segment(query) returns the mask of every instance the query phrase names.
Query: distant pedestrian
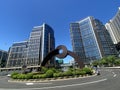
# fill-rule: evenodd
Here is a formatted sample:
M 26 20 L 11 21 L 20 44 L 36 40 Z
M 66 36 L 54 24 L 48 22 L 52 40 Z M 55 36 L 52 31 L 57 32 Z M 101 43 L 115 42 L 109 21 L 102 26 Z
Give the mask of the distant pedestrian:
M 94 68 L 96 74 L 99 75 L 100 75 L 100 70 L 98 65 L 95 65 Z

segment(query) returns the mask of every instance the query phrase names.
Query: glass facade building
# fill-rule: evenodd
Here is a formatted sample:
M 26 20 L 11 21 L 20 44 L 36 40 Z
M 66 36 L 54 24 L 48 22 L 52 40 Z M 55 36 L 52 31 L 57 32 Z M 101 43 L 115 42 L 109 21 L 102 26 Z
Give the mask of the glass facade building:
M 7 59 L 8 55 L 8 52 L 3 50 L 0 50 L 0 67 L 2 68 L 6 66 Z
M 28 40 L 23 42 L 15 43 L 14 43 L 10 49 L 8 61 L 7 66 L 10 67 L 19 67 L 25 65 L 30 66 L 34 66 L 41 65 L 41 63 L 47 54 L 51 51 L 55 49 L 55 43 L 54 32 L 52 28 L 48 25 L 46 24 L 44 24 L 40 26 L 35 26 L 30 34 L 30 36 Z M 54 65 L 54 58 L 49 62 L 47 62 L 49 63 L 47 64 Z
M 13 44 L 10 48 L 8 58 L 7 67 L 17 67 L 21 66 L 25 64 L 27 60 L 27 51 L 28 45 L 28 41 L 24 41 L 20 42 L 16 42 L 14 43 Z
M 97 60 L 105 56 L 112 55 L 116 54 L 115 48 L 110 37 L 110 36 L 105 27 L 99 20 L 95 19 L 92 17 L 88 17 L 80 21 L 73 23 L 70 24 L 70 31 L 72 44 L 73 50 L 80 58 L 83 62 L 87 64 L 88 63 L 92 62 L 93 60 Z
M 42 24 L 44 25 L 34 27 L 30 35 L 28 46 L 28 53 L 27 60 L 28 58 L 27 63 L 27 65 L 38 65 L 38 64 L 40 65 L 42 61 L 49 52 L 55 49 L 55 45 L 54 32 L 52 28 L 46 24 Z M 54 59 L 49 63 L 54 64 Z
M 120 6 L 119 9 L 115 16 L 107 23 L 105 25 L 107 29 L 110 34 L 111 37 L 114 44 L 118 44 L 120 41 Z

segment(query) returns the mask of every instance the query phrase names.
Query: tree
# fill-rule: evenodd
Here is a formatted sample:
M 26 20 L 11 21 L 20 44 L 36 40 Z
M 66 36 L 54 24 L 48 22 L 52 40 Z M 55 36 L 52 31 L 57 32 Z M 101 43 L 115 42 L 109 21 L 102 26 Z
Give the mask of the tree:
M 118 59 L 116 59 L 114 63 L 117 67 L 118 66 L 120 65 L 120 58 Z
M 2 68 L 6 66 L 6 61 L 4 60 L 2 60 L 0 64 L 1 69 Z
M 93 66 L 98 66 L 100 64 L 98 60 L 97 60 L 93 62 L 92 63 Z
M 100 63 L 96 62 L 92 63 L 95 64 L 102 66 L 100 65 L 109 66 L 114 66 L 115 64 L 116 56 L 112 55 L 109 56 L 105 57 L 104 57 L 98 62 Z M 116 63 L 117 63 L 117 62 L 116 61 Z
M 100 60 L 100 66 L 105 65 L 103 66 L 107 66 L 109 64 L 105 61 L 107 60 L 102 59 L 104 60 Z
M 100 65 L 108 66 L 108 62 L 107 57 L 103 57 L 100 61 Z
M 109 56 L 107 57 L 107 61 L 109 65 L 109 66 L 113 66 L 115 62 L 116 58 L 114 55 Z

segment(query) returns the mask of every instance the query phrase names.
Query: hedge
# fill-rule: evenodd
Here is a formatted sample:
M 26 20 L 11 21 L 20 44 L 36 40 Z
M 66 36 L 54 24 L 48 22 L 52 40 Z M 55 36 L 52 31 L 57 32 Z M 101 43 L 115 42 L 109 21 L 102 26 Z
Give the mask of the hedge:
M 92 75 L 93 73 L 92 69 L 87 67 L 86 67 L 82 69 L 70 69 L 67 71 L 63 72 L 58 70 L 58 72 L 55 68 L 54 70 L 53 68 L 46 71 L 46 68 L 43 69 L 47 72 L 43 73 L 35 73 L 21 74 L 15 73 L 17 72 L 12 73 L 11 78 L 16 79 L 38 79 L 51 78 L 56 77 L 54 78 L 58 77 L 62 77 L 66 76 L 64 77 L 69 76 L 74 76 L 78 75 L 76 76 L 83 75 L 81 76 L 88 74 L 88 75 Z
M 57 73 L 55 73 L 54 72 L 53 77 L 57 78 L 55 77 L 63 77 L 65 75 L 61 72 Z
M 91 68 L 85 67 L 86 68 L 81 69 L 87 73 L 85 74 L 92 75 L 93 73 L 93 72 Z

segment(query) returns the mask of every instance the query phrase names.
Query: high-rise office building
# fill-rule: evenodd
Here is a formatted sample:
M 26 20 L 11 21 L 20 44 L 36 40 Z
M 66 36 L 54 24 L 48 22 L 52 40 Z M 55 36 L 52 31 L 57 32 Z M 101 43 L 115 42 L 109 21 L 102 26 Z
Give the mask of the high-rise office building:
M 0 50 L 0 67 L 2 68 L 6 66 L 7 59 L 8 55 L 8 52 L 3 50 Z
M 7 65 L 7 67 L 20 67 L 24 65 L 31 66 L 37 66 L 41 65 L 41 63 L 47 54 L 51 51 L 55 49 L 55 43 L 54 32 L 52 28 L 48 25 L 46 24 L 44 24 L 40 26 L 35 26 L 30 34 L 29 40 L 21 42 L 15 43 L 14 43 L 10 49 L 9 54 Z M 54 65 L 54 58 L 47 63 L 50 65 Z
M 114 44 L 118 44 L 120 41 L 120 6 L 115 16 L 107 23 L 105 25 L 107 29 L 110 34 L 111 37 Z
M 44 25 L 34 27 L 30 35 L 28 46 L 28 52 L 27 61 L 27 65 L 38 65 L 39 63 L 39 66 L 47 54 L 51 51 L 55 49 L 55 45 L 54 32 L 52 28 L 46 24 L 42 24 Z M 51 60 L 52 61 L 48 63 L 53 64 L 54 64 L 54 60 L 55 59 Z
M 72 44 L 73 50 L 80 58 L 83 62 L 87 64 L 93 61 L 93 60 L 97 60 L 100 59 L 105 56 L 111 55 L 115 55 L 116 53 L 116 51 L 109 34 L 106 29 L 105 27 L 99 20 L 92 17 L 88 17 L 80 21 L 75 22 L 70 24 L 70 31 Z
M 13 44 L 10 48 L 8 58 L 7 66 L 5 67 L 18 67 L 23 65 L 26 64 L 27 60 L 27 51 L 28 45 L 28 41 L 20 41 L 22 42 L 17 42 L 13 43 Z

